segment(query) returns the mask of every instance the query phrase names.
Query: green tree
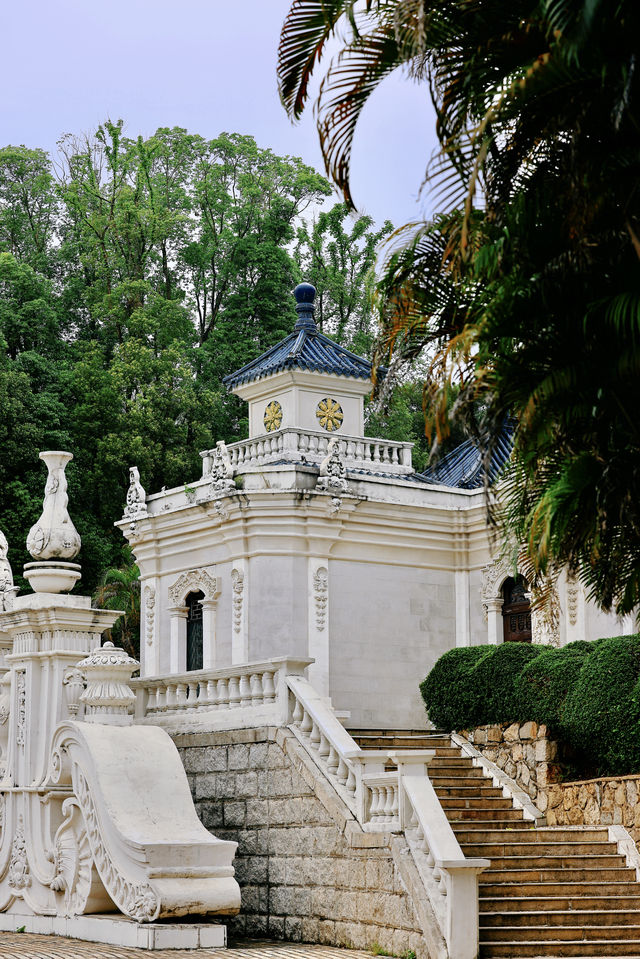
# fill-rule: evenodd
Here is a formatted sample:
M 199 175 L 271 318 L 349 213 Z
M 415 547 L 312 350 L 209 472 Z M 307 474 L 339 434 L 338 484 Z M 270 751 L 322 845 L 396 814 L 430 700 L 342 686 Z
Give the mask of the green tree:
M 376 282 L 375 267 L 378 249 L 394 228 L 388 220 L 376 231 L 372 217 L 364 215 L 351 218 L 346 204 L 336 204 L 328 211 L 322 211 L 310 221 L 303 221 L 297 232 L 296 256 L 304 278 L 316 286 L 316 317 L 319 328 L 356 352 L 369 354 L 377 331 L 377 326 L 373 308 L 373 296 Z M 350 230 L 347 225 L 351 219 Z
M 106 631 L 107 637 L 134 658 L 139 660 L 140 650 L 140 589 L 139 570 L 133 559 L 131 548 L 125 547 L 123 551 L 123 564 L 119 567 L 105 570 L 93 598 L 97 607 L 117 611 L 121 610 L 122 614 L 116 621 L 111 629 Z
M 525 544 L 533 576 L 543 576 L 553 563 L 569 563 L 602 606 L 628 612 L 640 603 L 640 509 L 636 492 L 640 458 L 637 411 L 640 406 L 640 194 L 640 80 L 637 69 L 640 8 L 628 0 L 612 6 L 588 0 L 446 3 L 427 0 L 368 0 L 363 4 L 295 0 L 283 29 L 279 66 L 282 101 L 293 116 L 305 109 L 311 75 L 336 29 L 346 23 L 347 36 L 323 81 L 317 113 L 327 168 L 350 202 L 349 165 L 353 135 L 363 107 L 381 80 L 400 65 L 430 87 L 435 104 L 441 153 L 427 170 L 442 214 L 419 230 L 391 261 L 383 286 L 385 331 L 379 356 L 414 359 L 429 354 L 430 415 L 435 429 L 447 430 L 446 406 L 453 382 L 464 384 L 455 406 L 488 450 L 507 414 L 515 420 L 514 452 L 498 515 L 504 529 Z

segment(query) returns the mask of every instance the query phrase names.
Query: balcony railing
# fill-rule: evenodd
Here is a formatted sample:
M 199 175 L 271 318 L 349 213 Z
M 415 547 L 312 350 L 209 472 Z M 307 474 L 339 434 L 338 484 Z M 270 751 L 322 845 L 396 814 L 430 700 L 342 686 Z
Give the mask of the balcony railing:
M 319 464 L 327 455 L 329 441 L 332 437 L 326 433 L 296 428 L 288 428 L 229 445 L 227 449 L 233 468 L 240 471 L 244 468 L 268 465 L 281 462 Z M 413 472 L 412 459 L 412 443 L 403 443 L 389 440 L 333 435 L 340 440 L 347 469 L 399 476 L 407 475 Z M 209 475 L 215 449 L 201 452 L 203 463 L 203 479 Z

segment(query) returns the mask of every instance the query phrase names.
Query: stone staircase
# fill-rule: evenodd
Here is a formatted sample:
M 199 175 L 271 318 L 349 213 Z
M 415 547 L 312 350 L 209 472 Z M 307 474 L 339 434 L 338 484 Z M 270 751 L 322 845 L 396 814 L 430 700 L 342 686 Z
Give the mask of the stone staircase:
M 640 959 L 640 883 L 604 827 L 536 827 L 502 792 L 445 734 L 406 730 L 350 730 L 351 735 L 362 749 L 435 749 L 435 755 L 429 766 L 429 776 L 465 856 L 491 859 L 491 867 L 480 875 L 480 959 L 527 957 L 634 957 Z

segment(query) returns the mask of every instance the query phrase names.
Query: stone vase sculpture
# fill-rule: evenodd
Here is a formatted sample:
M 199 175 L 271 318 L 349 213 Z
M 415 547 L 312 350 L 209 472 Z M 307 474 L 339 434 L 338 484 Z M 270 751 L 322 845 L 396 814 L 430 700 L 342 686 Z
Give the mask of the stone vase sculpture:
M 27 548 L 36 562 L 25 564 L 24 574 L 35 592 L 65 593 L 72 588 L 80 577 L 80 565 L 68 561 L 74 559 L 80 551 L 81 539 L 71 520 L 68 511 L 67 481 L 65 475 L 65 467 L 73 458 L 72 453 L 61 451 L 46 451 L 39 454 L 48 469 L 42 515 L 28 533 Z

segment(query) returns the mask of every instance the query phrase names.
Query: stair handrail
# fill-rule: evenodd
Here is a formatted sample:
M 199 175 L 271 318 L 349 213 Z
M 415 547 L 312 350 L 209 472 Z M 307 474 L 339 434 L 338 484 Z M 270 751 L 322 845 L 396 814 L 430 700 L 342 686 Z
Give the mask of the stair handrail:
M 479 945 L 479 892 L 478 875 L 490 866 L 490 860 L 481 858 L 466 858 L 459 844 L 428 775 L 400 775 L 401 817 L 405 825 L 404 831 L 424 881 L 446 942 L 450 959 L 477 959 Z
M 465 857 L 428 775 L 428 764 L 436 753 L 428 750 L 362 750 L 338 719 L 329 701 L 315 690 L 303 676 L 288 676 L 286 682 L 290 692 L 289 727 L 333 784 L 365 831 L 404 832 L 447 947 L 449 959 L 476 959 L 479 947 L 479 894 L 478 875 L 490 865 L 490 860 Z M 389 772 L 387 766 L 394 763 L 397 770 Z

